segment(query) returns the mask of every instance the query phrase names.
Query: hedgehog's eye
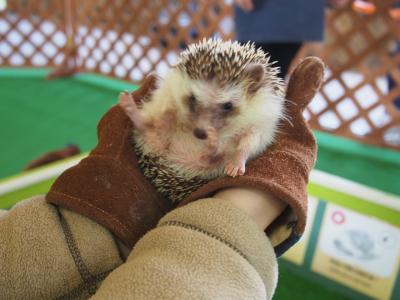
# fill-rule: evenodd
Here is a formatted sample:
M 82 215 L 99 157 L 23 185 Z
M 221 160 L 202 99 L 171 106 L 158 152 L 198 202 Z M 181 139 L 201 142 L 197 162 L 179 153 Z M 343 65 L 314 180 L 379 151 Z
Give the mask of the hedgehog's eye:
M 189 98 L 189 102 L 194 104 L 197 100 L 195 96 L 192 94 L 190 94 L 188 100 Z
M 189 108 L 192 112 L 193 111 L 195 110 L 195 106 L 197 101 L 196 97 L 192 94 L 190 94 L 187 99 L 188 99 Z
M 222 104 L 222 109 L 225 111 L 231 111 L 233 109 L 233 105 L 232 102 L 227 102 Z

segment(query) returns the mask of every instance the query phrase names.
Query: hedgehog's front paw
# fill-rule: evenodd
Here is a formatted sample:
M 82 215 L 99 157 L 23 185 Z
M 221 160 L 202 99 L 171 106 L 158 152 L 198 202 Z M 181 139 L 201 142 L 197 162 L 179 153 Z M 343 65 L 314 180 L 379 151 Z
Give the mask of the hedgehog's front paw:
M 125 113 L 131 120 L 137 129 L 142 130 L 144 129 L 145 125 L 144 121 L 134 100 L 132 96 L 129 92 L 126 91 L 119 94 L 119 105 L 123 110 Z
M 126 92 L 121 92 L 119 96 L 119 105 L 124 111 L 131 120 L 134 121 L 136 118 L 137 120 L 138 109 L 136 104 L 131 94 L 128 93 L 130 92 L 124 91 Z
M 239 161 L 236 162 L 234 161 L 227 163 L 224 169 L 224 173 L 229 176 L 234 177 L 238 176 L 239 175 L 244 175 L 245 171 L 245 162 Z

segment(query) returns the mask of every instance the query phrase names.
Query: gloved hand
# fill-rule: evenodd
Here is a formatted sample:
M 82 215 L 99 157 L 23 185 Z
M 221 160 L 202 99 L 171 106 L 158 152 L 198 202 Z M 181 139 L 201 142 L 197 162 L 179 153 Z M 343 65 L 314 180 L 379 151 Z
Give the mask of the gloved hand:
M 160 218 L 171 209 L 171 205 L 158 194 L 141 172 L 131 143 L 132 123 L 119 106 L 114 106 L 105 114 L 98 125 L 98 144 L 90 154 L 77 165 L 67 170 L 59 176 L 46 196 L 47 201 L 83 215 L 99 223 L 109 230 L 129 248 L 133 247 L 137 240 L 156 225 Z M 134 99 L 141 99 L 154 89 L 156 78 L 150 75 L 139 89 L 132 93 Z
M 247 163 L 247 169 L 245 174 L 236 178 L 222 177 L 205 184 L 179 204 L 184 205 L 195 200 L 208 197 L 223 189 L 238 187 L 253 188 L 263 191 L 287 203 L 290 207 L 266 230 L 278 256 L 282 254 L 300 238 L 305 229 L 307 208 L 307 190 L 308 176 L 315 163 L 317 148 L 315 139 L 302 114 L 304 109 L 318 91 L 323 79 L 324 66 L 321 60 L 315 57 L 310 57 L 303 60 L 295 69 L 290 78 L 286 93 L 286 114 L 288 118 L 282 121 L 279 127 L 279 133 L 274 144 L 267 149 L 262 155 Z

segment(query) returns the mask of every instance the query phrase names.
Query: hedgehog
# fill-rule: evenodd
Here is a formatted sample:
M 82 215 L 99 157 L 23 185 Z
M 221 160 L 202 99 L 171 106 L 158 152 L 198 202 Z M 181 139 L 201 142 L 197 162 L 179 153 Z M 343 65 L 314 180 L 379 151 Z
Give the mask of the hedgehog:
M 191 45 L 181 53 L 178 62 L 163 79 L 159 79 L 155 90 L 137 105 L 129 92 L 120 93 L 119 104 L 133 123 L 132 143 L 142 171 L 145 176 L 162 195 L 173 202 L 179 202 L 202 185 L 220 176 L 239 176 L 245 174 L 247 161 L 255 158 L 273 143 L 281 119 L 285 117 L 284 108 L 284 82 L 278 76 L 279 68 L 274 66 L 267 54 L 250 43 L 242 44 L 235 41 L 223 41 L 219 39 L 206 39 Z

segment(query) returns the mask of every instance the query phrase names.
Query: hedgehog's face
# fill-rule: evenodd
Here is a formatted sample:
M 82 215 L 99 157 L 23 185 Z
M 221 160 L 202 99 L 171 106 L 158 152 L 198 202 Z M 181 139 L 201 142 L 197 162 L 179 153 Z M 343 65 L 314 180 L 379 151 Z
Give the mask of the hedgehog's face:
M 199 139 L 207 139 L 207 132 L 210 130 L 215 130 L 220 133 L 225 129 L 230 122 L 240 113 L 242 106 L 243 91 L 240 86 L 220 87 L 214 82 L 208 82 L 200 80 L 190 80 L 189 78 L 187 91 L 180 98 L 181 105 L 184 116 L 191 125 L 194 136 Z
M 205 80 L 189 78 L 186 74 L 179 70 L 175 69 L 166 77 L 163 83 L 163 89 L 168 87 L 169 93 L 176 105 L 178 111 L 179 119 L 187 130 L 191 130 L 196 138 L 201 139 L 208 139 L 207 133 L 210 129 L 216 131 L 220 135 L 229 134 L 230 125 L 234 123 L 236 118 L 251 104 L 251 98 L 255 96 L 261 85 L 264 70 L 262 66 L 257 65 L 257 67 L 244 71 L 249 73 L 248 80 L 244 80 L 238 83 L 220 86 L 216 80 L 211 79 Z

